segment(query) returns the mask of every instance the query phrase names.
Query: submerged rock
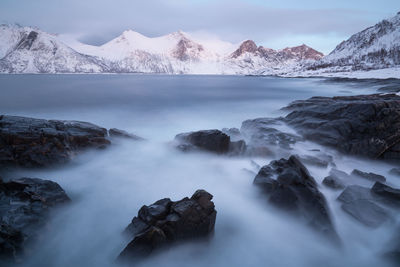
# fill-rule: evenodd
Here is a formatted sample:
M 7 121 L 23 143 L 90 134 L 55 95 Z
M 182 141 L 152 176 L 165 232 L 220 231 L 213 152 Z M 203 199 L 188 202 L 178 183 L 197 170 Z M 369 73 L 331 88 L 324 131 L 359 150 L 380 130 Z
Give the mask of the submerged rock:
M 240 131 L 246 140 L 248 147 L 248 154 L 256 156 L 267 156 L 273 154 L 272 148 L 278 149 L 291 150 L 293 145 L 297 142 L 302 140 L 301 136 L 280 131 L 281 130 L 275 129 L 279 126 L 282 126 L 283 122 L 278 119 L 264 118 L 257 118 L 259 119 L 247 120 L 243 122 Z
M 400 160 L 400 96 L 393 94 L 386 94 L 384 95 L 377 94 L 373 95 L 369 95 L 330 97 L 313 97 L 307 100 L 294 101 L 284 109 L 292 111 L 284 119 L 285 122 L 297 129 L 302 136 L 309 140 L 314 141 L 320 144 L 333 147 L 344 153 L 388 160 Z
M 124 261 L 144 258 L 155 251 L 169 246 L 178 241 L 190 240 L 209 236 L 213 232 L 216 218 L 216 212 L 214 204 L 211 200 L 214 196 L 203 190 L 197 190 L 191 198 L 185 198 L 179 201 L 173 202 L 168 198 L 162 199 L 149 206 L 143 206 L 139 211 L 137 217 L 134 217 L 131 223 L 124 232 L 130 235 L 133 239 L 119 255 L 118 259 Z
M 254 184 L 261 188 L 267 196 L 270 203 L 277 207 L 287 211 L 290 213 L 304 218 L 307 224 L 337 241 L 338 237 L 330 217 L 330 212 L 325 198 L 318 188 L 317 183 L 297 157 L 292 156 L 288 159 L 284 159 L 273 161 L 268 165 L 262 167 L 254 180 Z
M 339 178 L 335 176 L 331 175 L 325 177 L 322 182 L 324 185 L 333 189 L 341 189 L 345 188 L 345 185 L 343 181 Z
M 123 138 L 139 141 L 144 140 L 144 139 L 134 134 L 129 133 L 123 130 L 122 130 L 115 128 L 110 128 L 108 132 L 110 137 Z
M 393 175 L 400 176 L 400 168 L 392 168 L 389 173 Z
M 27 244 L 35 240 L 39 234 L 41 228 L 45 225 L 48 218 L 48 214 L 51 209 L 56 206 L 69 201 L 68 197 L 62 188 L 56 183 L 51 181 L 34 178 L 21 178 L 5 182 L 0 180 L 0 259 L 5 260 L 18 260 L 24 256 L 24 249 Z
M 375 203 L 376 199 L 369 188 L 364 187 L 356 185 L 352 185 L 347 187 L 341 194 L 338 198 L 339 201 L 343 202 L 342 209 L 349 214 L 354 218 L 365 225 L 374 228 L 378 227 L 389 219 L 389 213 L 383 208 Z
M 102 148 L 111 143 L 107 139 L 107 130 L 91 123 L 74 121 L 64 121 L 37 119 L 22 117 L 1 115 L 0 118 L 0 166 L 23 167 L 38 167 L 68 162 L 71 157 L 81 150 L 89 148 Z
M 384 176 L 377 174 L 369 172 L 371 173 L 369 173 L 361 171 L 357 169 L 354 169 L 351 174 L 355 176 L 367 179 L 371 181 L 376 181 L 385 182 L 386 180 L 386 178 Z
M 305 164 L 311 165 L 324 168 L 327 168 L 331 161 L 333 160 L 329 160 L 326 156 L 326 158 L 312 156 L 310 155 L 301 155 L 303 156 L 299 156 L 300 161 Z

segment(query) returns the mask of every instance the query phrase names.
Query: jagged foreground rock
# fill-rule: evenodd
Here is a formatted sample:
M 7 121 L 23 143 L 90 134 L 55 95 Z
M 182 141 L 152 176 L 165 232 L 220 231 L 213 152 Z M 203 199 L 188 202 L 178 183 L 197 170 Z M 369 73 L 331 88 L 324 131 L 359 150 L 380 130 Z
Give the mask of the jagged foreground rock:
M 119 255 L 118 260 L 132 262 L 142 259 L 163 248 L 166 248 L 179 241 L 189 240 L 207 237 L 213 232 L 217 213 L 215 209 L 214 204 L 211 200 L 214 196 L 203 190 L 198 190 L 189 198 L 185 198 L 179 201 L 174 202 L 167 198 L 158 201 L 149 206 L 144 206 L 138 211 L 138 216 L 133 218 L 131 224 L 126 228 L 125 232 L 133 239 Z
M 371 158 L 400 161 L 400 96 L 393 94 L 380 95 L 377 94 L 373 95 L 346 96 L 340 97 L 313 97 L 307 100 L 294 101 L 284 109 L 291 111 L 284 119 L 285 122 L 292 126 L 305 138 L 327 146 L 333 147 L 346 154 L 359 155 Z
M 296 156 L 292 156 L 288 159 L 282 159 L 274 161 L 267 165 L 261 168 L 254 180 L 254 184 L 260 188 L 267 197 L 269 202 L 273 205 L 288 212 L 293 215 L 302 219 L 309 225 L 333 240 L 337 242 L 339 239 L 331 219 L 330 211 L 325 198 L 319 190 L 316 182 L 305 167 Z
M 69 201 L 69 198 L 61 187 L 56 183 L 51 181 L 34 178 L 24 178 L 16 179 L 5 182 L 0 179 L 0 261 L 14 261 L 19 260 L 24 256 L 26 245 L 34 243 L 46 223 L 49 213 L 53 208 Z
M 107 146 L 111 143 L 108 138 L 108 130 L 88 122 L 72 121 L 48 120 L 14 116 L 0 115 L 0 166 L 5 167 L 41 167 L 56 164 L 66 163 L 76 154 L 90 148 L 103 148 Z M 134 140 L 142 140 L 142 138 L 136 136 L 117 129 L 110 129 L 110 136 L 115 138 L 122 137 L 128 138 Z

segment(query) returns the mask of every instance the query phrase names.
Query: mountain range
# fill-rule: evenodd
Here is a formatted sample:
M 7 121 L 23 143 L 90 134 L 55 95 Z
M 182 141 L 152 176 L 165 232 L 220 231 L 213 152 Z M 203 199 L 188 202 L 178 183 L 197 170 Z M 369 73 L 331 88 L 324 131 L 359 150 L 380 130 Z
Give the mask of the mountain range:
M 327 56 L 304 44 L 299 46 L 276 50 L 257 45 L 253 40 L 247 40 L 237 45 L 221 41 L 212 44 L 198 40 L 185 32 L 179 31 L 163 36 L 151 38 L 131 30 L 125 31 L 118 37 L 100 46 L 94 46 L 75 41 L 66 41 L 60 36 L 48 33 L 36 28 L 4 24 L 0 26 L 0 73 L 155 73 L 178 74 L 237 74 L 286 75 L 306 73 L 309 75 L 314 73 L 331 73 L 400 67 L 400 11 L 395 17 L 385 20 L 354 35 L 340 44 Z

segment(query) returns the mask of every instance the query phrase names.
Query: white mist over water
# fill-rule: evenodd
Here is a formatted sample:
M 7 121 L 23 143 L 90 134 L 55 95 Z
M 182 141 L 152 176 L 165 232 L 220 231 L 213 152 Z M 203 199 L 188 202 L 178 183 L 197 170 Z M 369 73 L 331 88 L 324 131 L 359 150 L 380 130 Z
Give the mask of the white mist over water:
M 167 144 L 177 134 L 185 131 L 229 127 L 240 127 L 242 120 L 260 117 L 275 117 L 283 114 L 279 109 L 295 99 L 303 99 L 316 95 L 327 96 L 372 93 L 375 89 L 324 83 L 317 79 L 287 79 L 256 77 L 209 76 L 91 75 L 30 75 L 24 76 L 0 76 L 4 98 L 0 99 L 0 113 L 51 119 L 68 119 L 88 121 L 108 128 L 115 127 L 133 132 L 147 139 L 146 143 L 120 140 L 106 150 L 88 152 L 78 157 L 69 165 L 55 169 L 37 170 L 24 170 L 9 175 L 16 177 L 22 176 L 43 178 L 58 182 L 65 190 L 72 200 L 70 204 L 54 212 L 50 225 L 28 259 L 22 266 L 115 266 L 115 259 L 128 242 L 121 233 L 143 204 L 151 204 L 157 200 L 166 197 L 176 200 L 192 195 L 196 189 L 203 188 L 213 194 L 217 212 L 217 218 L 214 237 L 208 242 L 188 242 L 149 258 L 141 266 L 347 266 L 385 266 L 378 256 L 393 233 L 395 224 L 389 223 L 378 229 L 372 230 L 363 226 L 344 213 L 335 199 L 340 192 L 330 190 L 321 185 L 320 189 L 327 198 L 337 230 L 343 241 L 343 249 L 335 248 L 295 218 L 284 214 L 268 205 L 266 201 L 252 184 L 255 175 L 245 170 L 257 171 L 248 158 L 232 158 L 203 153 L 180 153 Z M 296 145 L 293 153 L 306 154 L 317 148 L 332 154 L 339 169 L 349 172 L 355 168 L 385 175 L 390 185 L 400 186 L 400 179 L 387 174 L 391 166 L 384 163 L 370 162 L 344 156 L 309 142 L 301 142 Z M 307 166 L 319 185 L 330 169 Z M 262 166 L 281 156 L 277 155 L 273 158 L 259 158 L 253 159 Z M 353 182 L 372 187 L 372 182 L 357 179 Z

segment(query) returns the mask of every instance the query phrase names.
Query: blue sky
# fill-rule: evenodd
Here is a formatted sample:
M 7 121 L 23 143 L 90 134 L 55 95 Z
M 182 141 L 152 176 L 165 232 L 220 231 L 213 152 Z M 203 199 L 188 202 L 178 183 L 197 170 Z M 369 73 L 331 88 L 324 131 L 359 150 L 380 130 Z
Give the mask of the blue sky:
M 325 53 L 329 52 L 339 43 L 353 34 L 384 19 L 395 15 L 400 9 L 400 4 L 398 0 L 363 1 L 359 0 L 337 0 L 333 1 L 311 0 L 272 0 L 266 1 L 258 0 L 114 0 L 0 0 L 0 21 L 8 23 L 19 23 L 23 25 L 36 26 L 48 32 L 77 35 L 81 41 L 93 44 L 101 44 L 119 35 L 123 30 L 132 29 L 149 36 L 156 36 L 179 30 L 195 33 L 206 33 L 234 43 L 247 39 L 252 39 L 261 45 L 277 49 L 305 43 Z

